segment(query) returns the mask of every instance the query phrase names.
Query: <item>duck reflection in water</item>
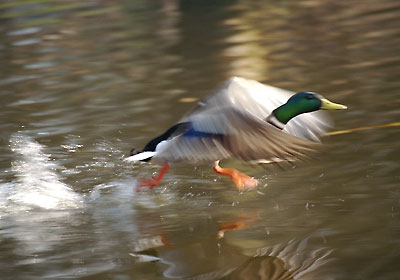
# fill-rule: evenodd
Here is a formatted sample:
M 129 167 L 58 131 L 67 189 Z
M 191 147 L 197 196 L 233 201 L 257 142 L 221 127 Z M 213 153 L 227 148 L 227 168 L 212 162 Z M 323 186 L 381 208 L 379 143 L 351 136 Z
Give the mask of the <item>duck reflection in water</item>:
M 219 279 L 223 280 L 256 279 L 280 280 L 287 279 L 312 279 L 318 273 L 318 269 L 329 261 L 332 250 L 327 248 L 311 249 L 308 245 L 310 237 L 299 240 L 292 240 L 284 243 L 269 245 L 269 240 L 257 240 L 258 247 L 246 248 L 247 239 L 231 238 L 230 233 L 234 231 L 238 232 L 256 224 L 257 212 L 250 215 L 241 216 L 236 219 L 223 221 L 217 224 L 214 234 L 203 232 L 204 227 L 198 226 L 185 233 L 173 234 L 171 239 L 164 234 L 136 241 L 142 246 L 134 246 L 137 251 L 131 254 L 137 262 L 155 262 L 161 270 L 164 277 L 175 279 Z M 201 235 L 203 238 L 196 238 L 192 235 Z M 182 236 L 178 238 L 173 236 Z
M 285 280 L 293 280 L 295 279 L 292 273 L 286 268 L 287 266 L 283 260 L 277 257 L 271 256 L 262 256 L 248 259 L 245 263 L 221 279 L 224 280 L 248 280 L 252 279 Z

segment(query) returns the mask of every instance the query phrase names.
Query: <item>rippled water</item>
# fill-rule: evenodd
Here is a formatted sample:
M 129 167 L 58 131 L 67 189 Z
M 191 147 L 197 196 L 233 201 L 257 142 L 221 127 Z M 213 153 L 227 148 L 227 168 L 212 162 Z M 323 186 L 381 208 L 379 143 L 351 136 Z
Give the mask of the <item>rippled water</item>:
M 2 279 L 276 279 L 398 279 L 400 274 L 400 162 L 399 127 L 369 129 L 323 138 L 326 146 L 316 159 L 289 169 L 270 168 L 263 170 L 232 164 L 262 181 L 256 191 L 238 193 L 231 183 L 215 174 L 209 166 L 182 166 L 171 169 L 160 187 L 144 193 L 135 193 L 134 188 L 137 180 L 157 172 L 160 167 L 148 164 L 126 164 L 122 160 L 132 147 L 139 147 L 174 123 L 199 100 L 230 76 L 237 75 L 295 91 L 314 90 L 335 101 L 348 105 L 349 111 L 332 113 L 338 130 L 399 121 L 400 59 L 400 5 L 395 1 L 208 1 L 80 1 L 17 0 L 0 2 L 0 91 L 1 101 L 0 206 L 0 272 Z

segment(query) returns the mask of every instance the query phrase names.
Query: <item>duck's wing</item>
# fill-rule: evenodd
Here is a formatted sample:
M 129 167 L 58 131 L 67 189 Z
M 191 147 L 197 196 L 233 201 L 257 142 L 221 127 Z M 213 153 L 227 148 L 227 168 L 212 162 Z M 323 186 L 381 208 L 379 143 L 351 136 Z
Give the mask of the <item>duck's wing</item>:
M 198 103 L 199 104 L 180 121 L 184 122 L 191 118 L 192 115 L 203 114 L 207 114 L 211 111 L 224 107 L 232 107 L 239 111 L 247 112 L 262 120 L 266 119 L 272 112 L 275 109 L 285 103 L 295 93 L 293 92 L 260 83 L 256 81 L 238 77 L 234 77 L 229 79 L 211 95 Z M 326 113 L 319 111 L 300 115 L 294 118 L 287 123 L 283 131 L 287 133 L 307 140 L 318 141 L 318 135 L 325 133 L 328 128 L 333 125 Z
M 189 161 L 193 162 L 206 161 L 211 161 L 229 157 L 235 157 L 246 161 L 264 159 L 268 159 L 291 160 L 303 157 L 315 148 L 316 143 L 302 139 L 284 132 L 272 126 L 262 119 L 247 111 L 243 111 L 231 106 L 207 108 L 207 114 L 200 112 L 191 114 L 185 118 L 185 122 L 189 124 L 188 129 L 183 133 L 157 145 L 155 159 L 159 159 L 167 161 Z

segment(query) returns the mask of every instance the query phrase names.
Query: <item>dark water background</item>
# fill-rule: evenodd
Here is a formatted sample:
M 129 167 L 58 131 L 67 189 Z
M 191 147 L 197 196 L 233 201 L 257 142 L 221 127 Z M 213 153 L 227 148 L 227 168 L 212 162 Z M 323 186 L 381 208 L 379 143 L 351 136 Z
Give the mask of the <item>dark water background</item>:
M 178 167 L 170 171 L 160 188 L 136 195 L 134 189 L 137 179 L 157 172 L 158 166 L 125 164 L 122 159 L 132 147 L 139 147 L 174 123 L 201 98 L 230 76 L 242 76 L 294 91 L 314 90 L 335 101 L 348 105 L 350 110 L 331 113 L 338 130 L 399 121 L 400 109 L 400 3 L 393 0 L 371 1 L 251 1 L 137 0 L 133 1 L 103 0 L 92 1 L 4 0 L 0 2 L 0 152 L 0 279 L 354 279 L 400 279 L 400 127 L 366 130 L 324 138 L 326 147 L 315 160 L 295 168 L 262 170 L 241 168 L 262 181 L 256 191 L 238 193 L 229 181 L 214 174 L 210 166 Z

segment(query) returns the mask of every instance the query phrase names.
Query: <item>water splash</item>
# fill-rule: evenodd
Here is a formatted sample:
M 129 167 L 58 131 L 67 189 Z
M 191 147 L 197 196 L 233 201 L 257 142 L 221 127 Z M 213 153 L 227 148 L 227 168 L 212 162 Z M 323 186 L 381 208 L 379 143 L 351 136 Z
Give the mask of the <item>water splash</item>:
M 10 145 L 11 149 L 15 154 L 15 159 L 12 163 L 12 171 L 15 175 L 15 181 L 12 188 L 8 187 L 9 193 L 6 193 L 8 200 L 18 205 L 25 210 L 35 207 L 47 209 L 61 210 L 79 208 L 83 206 L 83 200 L 81 196 L 73 191 L 68 185 L 62 182 L 62 178 L 58 175 L 57 171 L 63 168 L 51 159 L 49 155 L 43 152 L 45 146 L 40 144 L 30 137 L 22 134 L 13 134 L 10 139 Z

